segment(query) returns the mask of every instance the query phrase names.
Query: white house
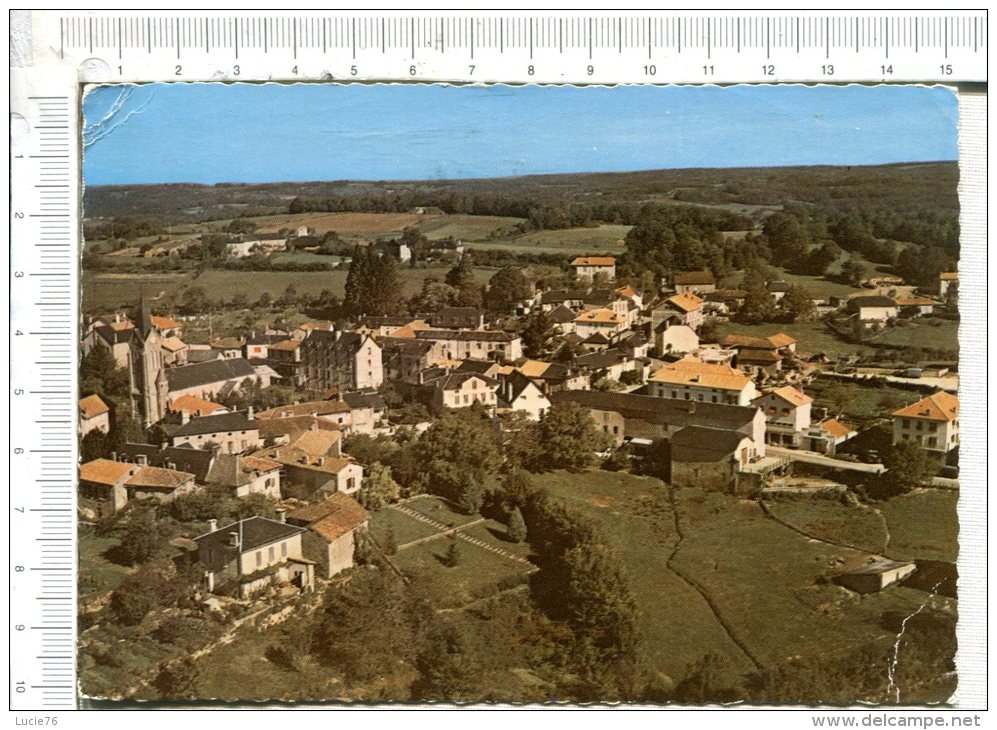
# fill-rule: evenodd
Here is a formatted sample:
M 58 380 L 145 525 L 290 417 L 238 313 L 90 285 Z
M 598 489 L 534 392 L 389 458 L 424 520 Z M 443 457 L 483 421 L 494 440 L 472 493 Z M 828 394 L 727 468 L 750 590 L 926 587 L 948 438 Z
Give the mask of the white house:
M 727 365 L 705 363 L 691 356 L 665 366 L 655 372 L 650 376 L 648 384 L 650 394 L 657 397 L 736 405 L 748 405 L 758 395 L 753 380 L 738 370 Z
M 848 307 L 850 311 L 858 314 L 858 319 L 868 325 L 877 324 L 885 324 L 888 320 L 896 318 L 899 314 L 899 309 L 896 301 L 889 297 L 877 295 L 870 296 L 858 296 L 848 300 Z
M 79 429 L 81 439 L 92 431 L 97 430 L 107 435 L 110 429 L 110 422 L 109 418 L 110 408 L 98 395 L 94 394 L 79 400 L 79 416 L 80 420 Z
M 600 274 L 604 275 L 607 279 L 611 280 L 616 278 L 616 261 L 615 257 L 608 256 L 604 257 L 592 256 L 584 256 L 575 258 L 570 265 L 575 271 L 576 278 L 583 280 L 593 280 L 596 276 Z
M 802 446 L 804 434 L 810 427 L 812 398 L 790 386 L 783 386 L 764 393 L 752 401 L 752 404 L 760 408 L 766 417 L 766 442 L 775 445 Z
M 959 397 L 944 391 L 939 391 L 921 400 L 898 410 L 893 413 L 893 443 L 912 442 L 927 450 L 946 453 L 959 446 Z
M 540 420 L 551 407 L 550 400 L 534 382 L 517 370 L 514 371 L 500 379 L 499 396 L 499 407 L 515 411 L 525 412 L 533 420 Z

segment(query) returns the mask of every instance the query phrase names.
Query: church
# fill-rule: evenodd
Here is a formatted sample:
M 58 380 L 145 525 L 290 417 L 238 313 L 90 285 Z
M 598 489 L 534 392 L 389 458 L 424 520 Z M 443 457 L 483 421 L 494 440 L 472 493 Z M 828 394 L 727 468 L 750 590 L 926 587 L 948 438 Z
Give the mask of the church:
M 136 407 L 144 429 L 159 421 L 165 416 L 169 400 L 168 383 L 163 361 L 162 346 L 162 336 L 159 330 L 153 323 L 149 303 L 143 295 L 139 302 L 136 322 L 129 345 L 129 365 L 131 396 L 134 412 Z

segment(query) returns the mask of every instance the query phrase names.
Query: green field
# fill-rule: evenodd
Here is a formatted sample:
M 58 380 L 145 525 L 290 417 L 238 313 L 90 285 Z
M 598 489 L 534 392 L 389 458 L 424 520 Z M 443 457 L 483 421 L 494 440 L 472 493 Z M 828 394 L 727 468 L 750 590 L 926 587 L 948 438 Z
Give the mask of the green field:
M 956 561 L 959 549 L 959 521 L 957 512 L 958 492 L 932 489 L 918 489 L 877 506 L 885 518 L 890 529 L 890 543 L 887 551 L 890 556 L 900 559 L 924 559 Z
M 591 248 L 601 250 L 622 249 L 622 243 L 632 226 L 626 225 L 602 224 L 595 227 L 573 228 L 530 232 L 511 239 L 508 243 L 521 247 L 526 247 L 556 251 L 561 251 L 567 248 L 579 249 Z
M 833 413 L 843 414 L 848 420 L 865 422 L 889 417 L 892 412 L 903 406 L 914 402 L 922 396 L 917 393 L 880 383 L 861 384 L 853 381 L 826 377 L 813 379 L 806 388 L 806 392 L 815 399 L 815 405 L 826 407 Z
M 736 667 L 747 672 L 754 665 L 735 643 L 735 639 L 764 667 L 798 655 L 832 655 L 869 642 L 889 643 L 891 635 L 880 626 L 884 610 L 913 611 L 925 600 L 922 592 L 901 587 L 860 598 L 827 582 L 846 560 L 861 560 L 864 553 L 811 540 L 767 517 L 757 503 L 694 489 L 675 490 L 682 540 L 675 531 L 675 517 L 661 481 L 619 473 L 592 472 L 578 475 L 555 472 L 534 477 L 537 482 L 582 511 L 598 518 L 614 538 L 628 565 L 632 586 L 641 610 L 642 655 L 649 664 L 674 677 L 682 675 L 687 664 L 714 650 L 730 658 Z M 667 556 L 676 552 L 670 570 Z
M 279 297 L 289 284 L 293 284 L 299 295 L 306 294 L 315 296 L 327 289 L 337 296 L 342 297 L 347 273 L 344 269 L 333 271 L 305 272 L 264 272 L 217 270 L 206 270 L 198 276 L 187 273 L 139 274 L 84 272 L 81 283 L 83 306 L 85 312 L 102 312 L 135 304 L 142 290 L 149 296 L 158 296 L 161 292 L 169 296 L 178 295 L 184 287 L 202 287 L 212 301 L 230 302 L 235 294 L 245 295 L 250 302 L 256 301 L 265 290 L 273 298 Z M 443 279 L 449 267 L 412 268 L 404 267 L 400 269 L 405 296 L 412 296 L 420 290 L 425 279 L 431 275 Z M 484 284 L 495 270 L 480 267 L 475 270 L 475 277 Z
M 384 508 L 371 513 L 369 528 L 371 536 L 382 548 L 387 546 L 389 533 L 393 532 L 396 545 L 403 545 L 408 542 L 436 534 L 438 531 L 431 526 L 416 520 L 396 510 L 389 508 Z
M 444 499 L 430 495 L 423 495 L 405 502 L 406 507 L 421 513 L 434 520 L 450 527 L 460 526 L 476 519 L 481 519 L 478 515 L 468 515 L 458 512 Z
M 816 499 L 778 499 L 765 502 L 767 509 L 779 519 L 818 539 L 854 547 L 876 554 L 883 554 L 888 542 L 888 535 L 884 518 L 873 509 L 859 506 L 848 506 L 835 500 L 814 498 Z
M 903 326 L 887 327 L 879 333 L 870 338 L 871 342 L 889 346 L 948 350 L 955 352 L 959 349 L 959 322 L 950 320 L 930 319 L 930 321 L 920 320 L 907 320 Z
M 823 352 L 833 359 L 856 352 L 863 353 L 871 351 L 862 345 L 851 344 L 843 341 L 821 321 L 806 321 L 786 324 L 770 323 L 748 325 L 731 322 L 720 322 L 717 330 L 718 338 L 730 334 L 738 334 L 764 337 L 779 332 L 785 332 L 798 340 L 797 351 L 803 355 Z
M 686 536 L 676 555 L 676 565 L 703 586 L 720 615 L 764 667 L 798 656 L 830 656 L 870 642 L 886 644 L 895 638 L 880 623 L 884 611 L 914 612 L 924 602 L 925 593 L 901 587 L 860 597 L 828 582 L 846 561 L 863 561 L 864 553 L 813 541 L 765 516 L 758 503 L 710 495 L 687 488 L 676 493 Z
M 523 564 L 489 551 L 460 539 L 456 539 L 459 561 L 456 566 L 448 566 L 444 562 L 453 539 L 446 537 L 423 543 L 401 550 L 392 558 L 393 562 L 415 582 L 426 595 L 432 595 L 438 608 L 450 608 L 462 606 L 498 591 L 500 581 L 516 581 L 517 577 L 525 576 L 529 568 Z
M 751 664 L 726 633 L 701 595 L 666 564 L 678 540 L 674 525 L 674 516 L 667 498 L 666 487 L 661 481 L 648 477 L 638 477 L 622 472 L 597 472 L 578 474 L 555 472 L 534 476 L 535 481 L 549 489 L 552 494 L 565 500 L 573 507 L 598 520 L 614 539 L 624 558 L 630 575 L 631 586 L 640 607 L 641 654 L 644 662 L 675 679 L 682 677 L 689 664 L 699 660 L 707 652 L 716 651 L 730 658 L 739 670 L 750 670 Z
M 515 231 L 515 226 L 524 219 L 511 217 L 463 215 L 426 216 L 416 227 L 431 240 L 439 240 L 447 238 L 452 238 L 465 241 L 475 241 L 484 240 L 496 235 L 503 235 Z

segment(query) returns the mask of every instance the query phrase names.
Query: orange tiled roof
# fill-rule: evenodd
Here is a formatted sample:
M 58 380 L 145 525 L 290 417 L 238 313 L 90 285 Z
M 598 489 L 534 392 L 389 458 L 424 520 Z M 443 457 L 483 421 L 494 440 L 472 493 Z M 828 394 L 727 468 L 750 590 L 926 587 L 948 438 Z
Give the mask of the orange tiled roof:
M 835 419 L 830 419 L 819 424 L 819 427 L 830 435 L 837 438 L 846 437 L 853 432 L 853 429 Z
M 650 379 L 654 381 L 678 385 L 693 385 L 703 387 L 740 391 L 751 383 L 751 379 L 736 369 L 724 364 L 705 363 L 693 358 L 687 358 L 665 366 L 651 375 Z
M 812 402 L 814 400 L 797 389 L 790 386 L 784 386 L 773 390 L 770 392 L 795 406 L 801 406 Z
M 242 464 L 257 472 L 264 472 L 276 470 L 281 467 L 281 463 L 271 459 L 257 456 L 250 455 L 250 456 L 239 457 Z
M 627 297 L 633 297 L 637 293 L 632 286 L 627 285 L 619 288 L 614 291 L 622 296 Z
M 773 345 L 780 348 L 789 346 L 798 342 L 797 340 L 791 336 L 783 332 L 779 332 L 769 336 L 766 339 Z
M 959 397 L 944 391 L 939 391 L 913 404 L 895 411 L 892 415 L 896 417 L 916 418 L 934 421 L 952 421 L 958 418 L 959 412 Z
M 704 300 L 695 294 L 687 292 L 669 297 L 667 301 L 683 312 L 691 312 L 700 309 Z
M 933 305 L 935 301 L 926 297 L 911 296 L 907 297 L 899 297 L 895 300 L 898 306 L 924 306 Z
M 195 416 L 202 416 L 209 415 L 220 410 L 225 410 L 225 406 L 217 403 L 190 395 L 184 395 L 171 402 L 168 409 L 175 412 L 185 412 Z
M 294 523 L 308 522 L 308 529 L 315 532 L 330 542 L 360 527 L 368 521 L 370 514 L 351 497 L 341 493 L 336 493 L 323 502 L 294 510 L 286 516 Z
M 618 316 L 612 311 L 608 309 L 600 308 L 601 309 L 587 310 L 582 312 L 576 317 L 574 321 L 580 323 L 593 323 L 616 324 L 619 322 Z
M 134 475 L 125 482 L 126 486 L 165 489 L 175 489 L 194 479 L 194 474 L 171 469 L 149 466 L 141 466 Z
M 528 360 L 517 368 L 524 376 L 533 378 L 542 376 L 551 366 L 551 363 L 534 360 Z
M 615 257 L 593 257 L 578 257 L 572 261 L 571 266 L 614 266 L 616 262 Z
M 301 341 L 293 339 L 288 339 L 268 346 L 268 350 L 289 351 L 293 351 L 301 347 Z
M 947 281 L 958 281 L 959 277 L 958 272 L 942 272 L 939 276 L 940 280 Z
M 133 464 L 118 462 L 107 459 L 100 458 L 80 465 L 80 480 L 99 484 L 112 485 L 120 483 L 131 474 L 132 470 L 136 468 Z
M 152 315 L 150 318 L 153 325 L 160 330 L 167 329 L 173 329 L 182 327 L 182 323 L 174 319 L 169 317 Z
M 171 352 L 175 352 L 188 348 L 187 344 L 182 341 L 178 336 L 171 336 L 161 341 L 161 346 L 165 349 Z
M 85 419 L 89 419 L 109 412 L 109 407 L 98 395 L 94 394 L 79 400 L 79 409 L 81 417 Z
M 335 400 L 321 400 L 280 406 L 257 413 L 255 417 L 259 419 L 267 419 L 300 416 L 323 416 L 336 413 L 347 413 L 351 411 L 350 406 L 343 401 Z

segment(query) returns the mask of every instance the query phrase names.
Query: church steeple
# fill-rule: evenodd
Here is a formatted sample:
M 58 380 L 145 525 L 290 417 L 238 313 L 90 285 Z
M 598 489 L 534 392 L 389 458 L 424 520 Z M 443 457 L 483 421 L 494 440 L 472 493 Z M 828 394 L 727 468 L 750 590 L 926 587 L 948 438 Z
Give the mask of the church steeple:
M 153 328 L 153 324 L 151 318 L 151 309 L 148 300 L 143 293 L 140 293 L 140 299 L 138 307 L 136 326 L 143 338 L 147 337 L 149 333 Z

